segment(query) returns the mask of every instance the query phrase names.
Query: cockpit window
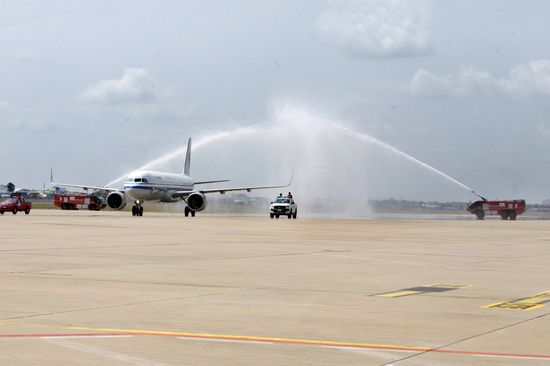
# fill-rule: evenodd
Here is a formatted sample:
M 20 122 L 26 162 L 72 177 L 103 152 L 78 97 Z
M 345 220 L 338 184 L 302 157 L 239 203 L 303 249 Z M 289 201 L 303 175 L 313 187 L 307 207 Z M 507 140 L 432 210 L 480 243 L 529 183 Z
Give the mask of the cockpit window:
M 148 183 L 148 180 L 145 178 L 144 178 L 141 180 L 145 183 Z
M 127 182 L 134 182 L 134 178 L 129 178 L 128 177 Z
M 135 182 L 142 182 L 142 179 L 140 178 L 135 178 Z

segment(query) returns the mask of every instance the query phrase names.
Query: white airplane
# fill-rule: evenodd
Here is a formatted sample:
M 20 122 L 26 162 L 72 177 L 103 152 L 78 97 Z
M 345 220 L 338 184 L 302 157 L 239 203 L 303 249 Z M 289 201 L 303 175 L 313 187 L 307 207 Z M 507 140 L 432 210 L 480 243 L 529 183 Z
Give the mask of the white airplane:
M 207 207 L 206 194 L 213 193 L 223 194 L 232 191 L 248 191 L 262 189 L 282 188 L 290 185 L 292 180 L 287 185 L 261 186 L 211 189 L 196 189 L 195 185 L 230 181 L 228 180 L 193 181 L 190 175 L 191 151 L 191 138 L 189 138 L 184 166 L 182 173 L 178 174 L 154 171 L 137 170 L 129 174 L 122 190 L 110 187 L 90 186 L 59 183 L 51 183 L 51 185 L 109 192 L 107 196 L 107 205 L 114 210 L 122 210 L 127 205 L 128 199 L 133 200 L 132 216 L 143 216 L 143 201 L 176 202 L 183 199 L 186 203 L 185 216 L 195 216 L 195 212 L 202 211 Z

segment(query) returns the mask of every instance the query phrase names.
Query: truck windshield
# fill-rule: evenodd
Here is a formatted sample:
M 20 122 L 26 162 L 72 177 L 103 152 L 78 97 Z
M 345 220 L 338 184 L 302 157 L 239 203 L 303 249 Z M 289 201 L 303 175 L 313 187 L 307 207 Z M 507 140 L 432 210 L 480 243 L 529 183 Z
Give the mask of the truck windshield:
M 288 203 L 286 204 L 290 203 L 290 200 L 285 198 L 278 198 L 276 201 L 276 203 Z
M 15 200 L 17 199 L 12 198 L 8 198 L 10 199 L 6 199 L 4 202 L 12 203 L 17 201 Z

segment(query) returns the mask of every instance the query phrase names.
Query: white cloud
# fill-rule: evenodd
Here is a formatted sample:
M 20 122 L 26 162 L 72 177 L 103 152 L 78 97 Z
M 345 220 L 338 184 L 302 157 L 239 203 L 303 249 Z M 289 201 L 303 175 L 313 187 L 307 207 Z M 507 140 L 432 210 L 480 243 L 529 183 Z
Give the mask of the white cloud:
M 145 69 L 137 68 L 131 68 L 125 70 L 121 78 L 112 80 L 106 80 L 100 81 L 90 87 L 84 92 L 83 97 L 85 100 L 108 104 L 143 103 L 151 103 L 156 101 L 156 87 L 154 81 Z
M 11 104 L 8 102 L 4 100 L 0 100 L 0 110 L 8 108 Z
M 430 51 L 429 41 L 429 26 L 431 15 L 431 3 L 427 0 L 329 0 L 327 10 L 319 16 L 316 22 L 316 32 L 345 51 L 357 56 L 380 57 L 401 57 L 422 55 Z
M 463 96 L 485 94 L 489 94 L 520 98 L 525 97 L 550 97 L 550 59 L 532 61 L 513 67 L 507 77 L 499 79 L 486 71 L 479 71 L 473 68 L 463 69 L 455 74 L 440 75 L 421 69 L 414 75 L 409 84 L 409 90 L 415 94 L 435 97 L 454 96 Z

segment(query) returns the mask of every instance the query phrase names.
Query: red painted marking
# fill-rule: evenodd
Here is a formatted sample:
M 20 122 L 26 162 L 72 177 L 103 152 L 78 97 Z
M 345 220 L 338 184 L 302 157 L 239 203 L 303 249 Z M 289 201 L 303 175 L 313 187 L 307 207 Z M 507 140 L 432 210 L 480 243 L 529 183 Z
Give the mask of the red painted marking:
M 340 348 L 375 349 L 402 351 L 410 351 L 422 353 L 439 353 L 459 355 L 484 356 L 519 358 L 537 358 L 550 360 L 550 355 L 538 354 L 507 353 L 448 349 L 430 349 L 419 347 L 414 347 L 383 345 L 365 345 L 350 343 L 323 341 L 314 341 L 273 338 L 261 338 L 242 336 L 232 336 L 200 335 L 174 332 L 170 334 L 151 333 L 140 331 L 129 331 L 125 332 L 80 333 L 22 333 L 0 334 L 0 338 L 32 338 L 55 337 L 80 337 L 123 336 L 145 336 L 168 337 L 179 337 L 193 339 L 207 339 L 237 341 L 249 341 L 269 343 L 291 344 Z
M 535 358 L 550 359 L 550 355 L 534 354 L 504 353 L 477 351 L 471 351 L 448 349 L 429 349 L 417 347 L 406 347 L 383 345 L 363 345 L 325 342 L 277 339 L 259 339 L 252 337 L 233 337 L 213 336 L 199 335 L 195 336 L 175 335 L 163 335 L 166 336 L 173 336 L 186 338 L 203 339 L 208 339 L 244 341 L 248 341 L 272 343 L 295 344 L 315 346 L 321 346 L 339 348 L 377 349 L 403 351 L 410 351 L 422 353 L 438 353 L 457 354 L 483 356 L 507 357 L 524 358 Z M 150 333 L 132 333 L 134 334 L 155 335 Z

